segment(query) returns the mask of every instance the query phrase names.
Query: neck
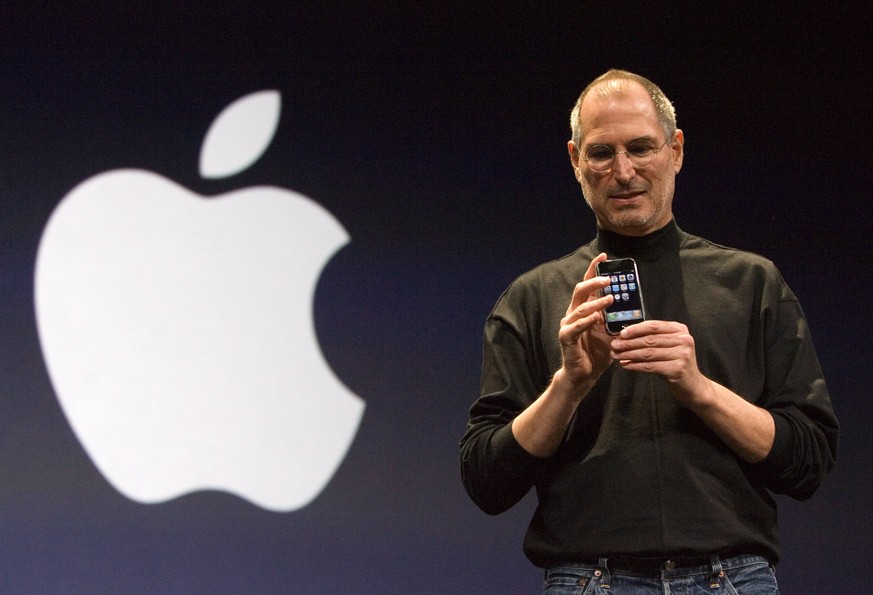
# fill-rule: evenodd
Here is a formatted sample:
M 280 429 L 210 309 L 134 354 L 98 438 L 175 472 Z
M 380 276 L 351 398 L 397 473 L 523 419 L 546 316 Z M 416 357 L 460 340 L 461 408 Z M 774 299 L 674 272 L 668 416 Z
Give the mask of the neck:
M 641 259 L 656 258 L 668 252 L 676 250 L 680 243 L 681 233 L 674 219 L 671 220 L 668 224 L 648 234 L 641 236 L 629 236 L 610 231 L 599 227 L 596 241 L 599 250 L 605 252 L 611 257 L 632 257 Z

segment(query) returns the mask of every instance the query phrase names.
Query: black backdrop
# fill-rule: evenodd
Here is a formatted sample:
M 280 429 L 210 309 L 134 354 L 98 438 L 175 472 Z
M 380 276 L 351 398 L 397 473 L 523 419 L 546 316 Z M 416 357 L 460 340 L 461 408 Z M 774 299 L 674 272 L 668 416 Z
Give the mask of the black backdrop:
M 362 592 L 485 593 L 537 592 L 541 576 L 520 553 L 522 536 L 534 502 L 530 499 L 498 518 L 485 517 L 467 500 L 459 480 L 456 447 L 477 389 L 482 322 L 501 291 L 518 274 L 541 261 L 563 255 L 591 237 L 595 225 L 574 181 L 565 152 L 569 109 L 585 83 L 611 66 L 633 69 L 659 83 L 676 105 L 687 153 L 674 204 L 680 226 L 714 241 L 762 253 L 774 260 L 804 305 L 843 429 L 838 468 L 811 501 L 799 503 L 779 498 L 785 554 L 778 573 L 786 593 L 860 592 L 867 581 L 873 515 L 865 501 L 873 483 L 870 458 L 870 206 L 870 11 L 863 3 L 728 9 L 705 3 L 679 8 L 638 3 L 488 2 L 416 6 L 412 3 L 185 3 L 179 7 L 108 5 L 73 10 L 55 2 L 3 8 L 0 84 L 0 585 L 4 592 Z M 360 429 L 334 480 L 311 505 L 291 513 L 268 512 L 225 492 L 199 492 L 157 505 L 134 504 L 112 488 L 91 463 L 62 413 L 42 359 L 34 321 L 33 268 L 42 229 L 58 201 L 81 180 L 119 166 L 152 169 L 205 196 L 262 183 L 287 187 L 318 200 L 347 228 L 352 240 L 326 267 L 316 294 L 315 319 L 322 350 L 339 378 L 368 403 Z M 197 158 L 204 131 L 218 112 L 235 98 L 262 88 L 281 90 L 284 109 L 275 141 L 254 167 L 228 180 L 205 181 L 197 175 Z

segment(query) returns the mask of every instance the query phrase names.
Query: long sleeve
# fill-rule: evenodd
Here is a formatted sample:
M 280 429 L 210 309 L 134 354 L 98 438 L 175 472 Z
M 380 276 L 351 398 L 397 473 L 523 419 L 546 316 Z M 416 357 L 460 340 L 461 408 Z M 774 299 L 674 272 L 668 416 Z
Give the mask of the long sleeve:
M 771 452 L 765 460 L 750 467 L 754 477 L 771 491 L 788 495 L 797 499 L 807 499 L 812 495 L 835 464 L 839 429 L 804 315 L 798 302 L 780 277 L 780 297 L 765 321 L 765 335 L 768 362 L 763 403 L 773 416 L 776 424 L 776 437 Z
M 514 438 L 510 425 L 515 416 L 525 408 L 540 389 L 533 386 L 528 376 L 520 371 L 528 369 L 523 365 L 525 353 L 519 337 L 505 320 L 493 316 L 486 322 L 481 396 L 471 408 L 467 430 L 461 441 L 461 466 L 463 483 L 472 500 L 487 514 L 498 514 L 508 509 L 521 499 L 533 485 L 537 459 L 525 451 Z

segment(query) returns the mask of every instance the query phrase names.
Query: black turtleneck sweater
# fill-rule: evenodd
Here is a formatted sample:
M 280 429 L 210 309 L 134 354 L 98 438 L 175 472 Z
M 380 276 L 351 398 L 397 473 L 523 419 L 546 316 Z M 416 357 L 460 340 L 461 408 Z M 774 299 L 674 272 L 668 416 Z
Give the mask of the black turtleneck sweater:
M 776 506 L 769 492 L 783 493 L 799 499 L 809 498 L 835 462 L 838 427 L 800 305 L 771 262 L 754 254 L 726 248 L 685 233 L 673 223 L 643 238 L 625 237 L 599 229 L 597 239 L 565 257 L 542 265 L 521 276 L 504 292 L 486 322 L 480 397 L 471 408 L 467 430 L 461 442 L 462 479 L 470 496 L 488 514 L 505 512 L 535 486 L 539 502 L 525 540 L 525 553 L 537 566 L 614 556 L 665 557 L 760 554 L 774 563 L 779 559 Z M 675 402 L 664 381 L 654 375 L 609 367 L 579 406 L 559 450 L 549 458 L 532 457 L 514 440 L 509 423 L 541 394 L 562 363 L 557 331 L 573 290 L 594 257 L 604 251 L 610 258 L 633 257 L 637 263 L 648 318 L 686 323 L 695 341 L 697 362 L 703 374 L 771 413 L 776 423 L 775 444 L 765 461 L 745 464 L 695 415 Z

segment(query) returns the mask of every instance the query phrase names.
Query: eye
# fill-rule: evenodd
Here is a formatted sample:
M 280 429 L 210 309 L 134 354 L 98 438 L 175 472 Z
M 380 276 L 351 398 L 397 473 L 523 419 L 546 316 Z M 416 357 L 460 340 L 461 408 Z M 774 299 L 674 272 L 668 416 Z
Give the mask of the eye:
M 647 156 L 652 153 L 655 149 L 654 145 L 648 142 L 637 142 L 632 144 L 628 148 L 628 153 L 635 156 L 639 157 L 643 157 Z
M 613 158 L 614 154 L 613 150 L 609 147 L 602 145 L 596 145 L 589 148 L 586 156 L 588 160 L 599 161 L 607 161 Z

